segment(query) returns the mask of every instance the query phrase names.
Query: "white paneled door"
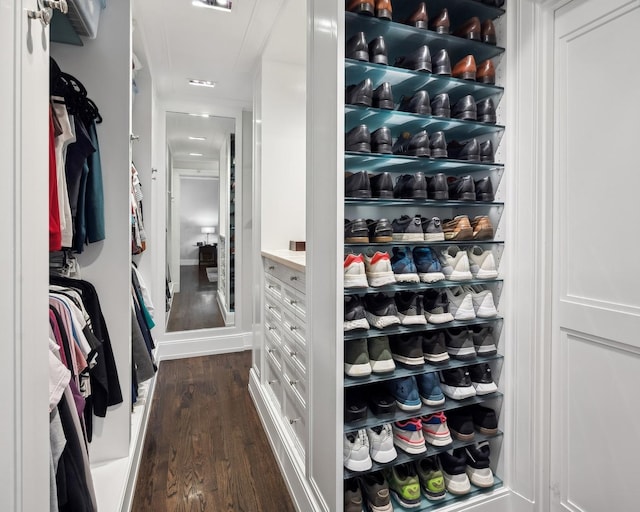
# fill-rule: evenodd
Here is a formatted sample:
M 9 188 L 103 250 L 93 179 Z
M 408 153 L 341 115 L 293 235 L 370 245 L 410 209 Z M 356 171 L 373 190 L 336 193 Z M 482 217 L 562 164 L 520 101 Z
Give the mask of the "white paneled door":
M 554 16 L 554 167 L 554 262 L 551 439 L 551 511 L 593 512 L 638 510 L 638 459 L 640 455 L 640 260 L 640 174 L 638 165 L 640 145 L 640 106 L 638 53 L 640 49 L 640 4 L 637 0 L 574 0 L 559 7 Z

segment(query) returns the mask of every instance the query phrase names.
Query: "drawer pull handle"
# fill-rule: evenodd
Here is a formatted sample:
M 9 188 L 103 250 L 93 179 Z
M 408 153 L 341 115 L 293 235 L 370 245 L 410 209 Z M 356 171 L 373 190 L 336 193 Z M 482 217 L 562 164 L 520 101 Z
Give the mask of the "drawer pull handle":
M 297 385 L 299 381 L 297 380 L 290 380 L 289 383 L 292 387 L 293 386 Z
M 273 306 L 269 305 L 266 307 L 270 310 L 274 310 L 276 308 Z
M 277 383 L 280 381 L 277 379 L 272 380 L 268 381 L 268 384 L 271 385 L 275 383 Z
M 275 327 L 270 326 L 269 325 L 268 330 L 271 331 L 275 330 Z
M 292 358 L 298 357 L 297 356 L 297 352 L 295 351 L 290 351 L 289 353 Z
M 270 266 L 269 265 L 268 270 L 272 271 L 275 270 L 275 266 Z
M 294 419 L 289 419 L 289 422 L 292 426 L 295 423 L 297 423 L 301 421 L 301 418 L 292 418 Z
M 296 276 L 291 276 L 290 279 L 292 281 L 297 281 L 298 279 L 298 277 Z
M 276 351 L 274 349 L 270 348 L 268 350 L 267 348 L 267 352 L 270 354 L 272 354 Z
M 290 326 L 290 330 L 293 331 L 294 331 L 298 330 L 298 327 L 296 326 Z
M 289 302 L 292 306 L 297 304 L 297 301 L 295 300 L 290 300 Z

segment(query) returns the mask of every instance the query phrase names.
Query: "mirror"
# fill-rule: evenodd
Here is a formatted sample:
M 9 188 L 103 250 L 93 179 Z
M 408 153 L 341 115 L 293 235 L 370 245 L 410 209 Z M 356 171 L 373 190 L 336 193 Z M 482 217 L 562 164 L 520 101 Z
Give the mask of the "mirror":
M 167 203 L 166 272 L 168 317 L 166 331 L 171 332 L 228 327 L 235 324 L 235 198 L 236 192 L 235 165 L 235 118 L 173 112 L 167 112 L 166 124 L 167 142 Z

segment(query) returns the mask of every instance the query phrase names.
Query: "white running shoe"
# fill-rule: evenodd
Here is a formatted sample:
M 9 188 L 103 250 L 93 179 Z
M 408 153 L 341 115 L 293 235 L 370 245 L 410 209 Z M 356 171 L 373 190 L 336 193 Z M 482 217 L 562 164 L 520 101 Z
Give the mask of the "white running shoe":
M 456 281 L 460 281 L 471 280 L 473 277 L 470 270 L 469 259 L 466 251 L 461 250 L 458 246 L 450 246 L 441 252 L 440 259 L 442 267 L 442 270 L 447 280 Z
M 498 312 L 496 308 L 491 290 L 477 287 L 466 286 L 462 289 L 467 293 L 471 295 L 474 311 L 477 318 L 492 318 L 497 316 Z
M 377 251 L 371 256 L 365 254 L 364 259 L 366 276 L 369 284 L 372 287 L 378 287 L 393 284 L 397 281 L 393 272 L 389 254 L 385 252 L 381 252 Z
M 367 435 L 369 439 L 370 451 L 370 455 L 373 460 L 381 464 L 388 463 L 395 459 L 397 456 L 397 452 L 393 443 L 393 436 L 391 424 L 387 423 L 380 426 L 371 427 L 366 429 Z
M 449 310 L 455 320 L 460 321 L 471 320 L 476 318 L 472 293 L 460 287 L 444 289 L 449 303 Z
M 365 471 L 371 469 L 372 463 L 369 452 L 369 441 L 364 429 L 361 429 L 356 432 L 347 433 L 344 437 L 343 448 L 343 462 L 345 467 L 352 471 Z
M 361 287 L 365 288 L 369 286 L 365 272 L 365 266 L 363 258 L 361 254 L 348 254 L 344 261 L 344 288 L 352 288 Z
M 492 251 L 488 250 L 483 250 L 480 246 L 475 246 L 467 250 L 467 253 L 470 264 L 470 270 L 474 278 L 479 279 L 496 279 L 498 275 L 495 259 Z

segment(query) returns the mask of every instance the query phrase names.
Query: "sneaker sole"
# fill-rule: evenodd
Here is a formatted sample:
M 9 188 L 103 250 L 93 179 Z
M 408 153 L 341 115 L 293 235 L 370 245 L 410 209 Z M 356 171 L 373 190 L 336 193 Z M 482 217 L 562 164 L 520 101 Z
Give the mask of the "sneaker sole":
M 468 477 L 472 484 L 478 487 L 485 488 L 491 487 L 494 483 L 494 477 L 492 472 L 490 468 L 482 469 L 478 469 L 467 466 L 466 469 L 466 473 Z
M 473 229 L 469 228 L 467 229 L 463 229 L 457 232 L 445 232 L 444 234 L 446 240 L 471 240 L 474 238 L 474 234 Z M 490 238 L 492 238 L 493 234 L 492 232 Z
M 446 496 L 446 491 L 442 491 L 441 493 L 437 494 L 435 494 L 431 493 L 423 488 L 423 494 L 427 500 L 432 501 L 436 501 L 444 499 Z
M 414 273 L 396 273 L 394 274 L 396 282 L 401 283 L 419 283 L 420 281 L 418 274 Z
M 345 462 L 344 465 L 348 470 L 359 472 L 366 471 L 372 468 L 372 462 L 370 458 L 360 461 L 355 461 L 350 459 Z
M 390 500 L 388 504 L 381 506 L 375 507 L 371 502 L 367 500 L 368 505 L 371 512 L 393 512 L 394 510 Z
M 399 317 L 391 315 L 385 316 L 377 316 L 367 311 L 366 310 L 365 314 L 369 324 L 379 329 L 383 329 L 386 327 L 393 325 L 397 325 L 401 323 Z
M 497 349 L 495 345 L 492 345 L 488 346 L 476 346 L 476 351 L 478 356 L 489 357 L 487 356 L 492 356 L 497 354 Z
M 442 383 L 440 385 L 441 389 L 445 396 L 450 398 L 454 400 L 463 400 L 475 396 L 476 394 L 475 388 L 473 386 L 463 387 L 450 386 L 446 384 Z
M 403 497 L 402 499 L 401 495 L 394 490 L 391 490 L 391 494 L 392 493 L 394 497 L 400 505 L 406 508 L 418 508 L 422 505 L 420 500 L 408 502 Z
M 439 241 L 444 241 L 445 237 L 444 233 L 425 233 L 424 236 L 424 241 L 430 242 Z
M 419 273 L 418 275 L 421 281 L 427 283 L 432 283 L 444 280 L 445 279 L 445 275 L 443 273 L 439 272 L 428 272 L 426 273 Z
M 368 243 L 369 241 L 369 237 L 367 236 L 365 237 L 345 237 L 345 243 Z
M 363 377 L 371 375 L 371 367 L 369 363 L 365 364 L 352 365 L 352 364 L 345 363 L 344 365 L 345 375 L 352 377 Z
M 408 404 L 408 405 L 401 402 L 396 399 L 396 403 L 398 407 L 399 408 L 404 411 L 409 412 L 418 411 L 421 409 L 422 405 L 421 403 L 417 404 Z M 394 442 L 395 444 L 395 439 Z
M 453 321 L 455 317 L 450 313 L 433 314 L 425 313 L 426 318 L 428 323 L 435 324 L 441 324 Z
M 344 275 L 344 288 L 368 288 L 369 284 L 365 275 Z
M 468 347 L 447 347 L 447 351 L 450 356 L 451 357 L 459 359 L 470 359 L 476 356 L 475 348 L 472 346 Z
M 445 399 L 444 397 L 438 400 L 431 400 L 427 398 L 425 398 L 421 396 L 421 399 L 424 405 L 431 406 L 431 407 L 443 405 L 445 403 Z
M 424 353 L 423 355 L 426 361 L 430 362 L 439 363 L 447 361 L 450 359 L 448 352 L 444 352 L 440 354 L 436 354 Z
M 410 444 L 405 441 L 394 436 L 393 443 L 394 441 L 394 445 L 401 449 L 405 452 L 409 454 L 421 454 L 427 452 L 426 444 L 418 445 Z
M 426 325 L 427 323 L 426 318 L 422 315 L 404 315 L 401 313 L 399 313 L 398 316 L 402 325 Z
M 389 272 L 373 273 L 367 273 L 366 275 L 368 280 L 369 286 L 374 287 L 379 287 L 384 286 L 390 284 L 395 284 L 396 280 L 393 272 Z
M 468 441 L 472 441 L 475 437 L 475 433 L 473 432 L 469 434 L 464 434 L 457 431 L 456 431 L 450 427 L 451 434 L 452 434 L 455 439 L 466 442 Z
M 370 361 L 371 368 L 373 373 L 380 374 L 385 373 L 389 373 L 394 371 L 396 367 L 392 359 L 387 360 Z
M 495 279 L 499 276 L 497 270 L 484 270 L 480 269 L 475 275 L 474 277 L 477 279 L 487 280 L 491 279 Z
M 476 391 L 476 395 L 481 396 L 489 394 L 496 392 L 498 388 L 496 384 L 492 382 L 493 383 L 472 383 Z
M 394 446 L 391 446 L 391 448 L 384 450 L 377 450 L 375 456 L 371 453 L 371 458 L 376 462 L 381 464 L 385 464 L 390 462 L 397 458 L 397 452 Z
M 452 494 L 457 495 L 464 495 L 469 493 L 471 489 L 470 481 L 468 477 L 465 473 L 458 475 L 450 475 L 443 470 L 443 474 L 445 481 L 445 486 L 447 490 Z
M 446 436 L 439 437 L 435 437 L 424 433 L 425 437 L 425 441 L 429 444 L 435 447 L 441 447 L 446 446 L 453 443 L 450 433 Z
M 424 357 L 417 358 L 413 358 L 400 355 L 392 353 L 393 359 L 408 366 L 422 366 L 424 363 Z
M 460 271 L 454 270 L 450 275 L 446 276 L 446 279 L 452 281 L 462 281 L 471 280 L 473 277 L 470 271 Z
M 345 333 L 347 331 L 362 329 L 366 330 L 370 328 L 369 324 L 365 318 L 356 320 L 348 321 L 344 321 L 343 325 Z

